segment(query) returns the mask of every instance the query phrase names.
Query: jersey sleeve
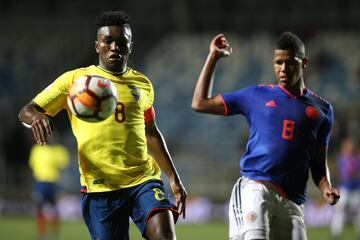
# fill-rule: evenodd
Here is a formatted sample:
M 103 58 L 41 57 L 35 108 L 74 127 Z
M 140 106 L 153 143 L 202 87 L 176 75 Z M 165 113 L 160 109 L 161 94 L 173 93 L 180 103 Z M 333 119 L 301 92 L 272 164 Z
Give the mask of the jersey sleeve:
M 66 106 L 66 100 L 68 93 L 68 91 L 73 81 L 74 76 L 76 71 L 71 71 L 65 73 L 59 77 L 51 84 L 36 96 L 33 100 L 38 105 L 45 110 L 45 113 L 51 116 L 55 115 Z
M 148 103 L 145 107 L 144 116 L 145 122 L 149 122 L 154 120 L 155 118 L 155 110 L 153 106 L 154 102 L 154 89 L 150 81 L 149 82 L 149 94 Z
M 144 118 L 146 123 L 153 121 L 155 118 L 155 114 L 156 116 L 154 108 L 155 107 L 151 107 L 145 111 L 144 114 Z
M 329 107 L 328 111 L 324 117 L 324 118 L 319 128 L 317 135 L 316 141 L 318 146 L 326 146 L 328 145 L 330 140 L 331 130 L 333 123 L 333 117 L 334 119 L 333 113 L 333 109 L 331 105 L 329 105 Z
M 150 81 L 149 82 L 148 96 L 148 100 L 146 105 L 145 106 L 145 110 L 148 110 L 153 107 L 154 101 L 154 89 Z
M 246 115 L 249 110 L 252 96 L 254 91 L 254 87 L 247 87 L 233 92 L 220 94 L 223 99 L 225 104 L 226 110 L 227 115 L 232 115 L 239 114 Z

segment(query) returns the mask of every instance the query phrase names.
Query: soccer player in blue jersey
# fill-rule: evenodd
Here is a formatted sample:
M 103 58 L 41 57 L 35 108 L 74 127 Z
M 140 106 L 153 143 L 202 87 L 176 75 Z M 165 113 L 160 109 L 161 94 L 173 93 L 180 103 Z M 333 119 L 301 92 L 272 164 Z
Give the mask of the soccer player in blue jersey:
M 107 11 L 99 15 L 96 22 L 96 40 L 94 46 L 99 58 L 98 64 L 72 70 L 61 75 L 48 87 L 37 95 L 30 103 L 23 107 L 19 114 L 20 121 L 31 126 L 36 141 L 41 145 L 47 144 L 47 138 L 52 132 L 49 116 L 54 116 L 62 109 L 67 110 L 72 129 L 77 141 L 82 199 L 82 214 L 92 239 L 111 240 L 124 240 L 129 239 L 129 216 L 134 221 L 144 238 L 154 240 L 161 239 L 172 240 L 176 239 L 174 223 L 181 213 L 185 218 L 185 209 L 187 193 L 182 183 L 169 153 L 165 142 L 157 126 L 154 107 L 154 90 L 150 81 L 146 76 L 126 65 L 133 46 L 131 29 L 127 13 L 120 11 Z M 91 123 L 83 121 L 72 114 L 66 103 L 68 92 L 73 82 L 78 78 L 85 75 L 99 75 L 112 81 L 118 92 L 117 107 L 113 115 L 101 122 Z M 175 197 L 176 205 L 171 202 L 169 195 L 165 193 L 160 168 L 168 176 L 170 187 Z
M 333 108 L 329 103 L 306 88 L 304 81 L 303 71 L 308 61 L 303 43 L 294 33 L 286 32 L 281 35 L 274 48 L 273 66 L 278 84 L 252 86 L 232 92 L 211 96 L 214 71 L 219 59 L 230 55 L 232 51 L 229 43 L 223 34 L 217 35 L 211 42 L 208 56 L 198 79 L 194 92 L 192 103 L 192 109 L 198 112 L 222 115 L 228 115 L 241 114 L 245 116 L 250 128 L 250 134 L 245 153 L 240 160 L 241 176 L 234 186 L 229 204 L 229 231 L 230 239 L 277 239 L 293 239 L 302 240 L 307 239 L 304 220 L 303 205 L 306 199 L 306 186 L 310 169 L 315 183 L 319 188 L 325 201 L 332 205 L 336 203 L 340 196 L 338 190 L 331 186 L 329 171 L 327 165 L 327 151 L 333 119 Z
M 337 205 L 336 205 L 331 224 L 331 234 L 333 240 L 341 239 L 345 224 L 349 220 L 352 222 L 357 235 L 356 239 L 360 239 L 360 150 L 356 140 L 352 137 L 346 137 L 341 144 L 340 151 L 337 157 L 336 162 L 339 176 L 338 177 L 338 185 L 342 195 L 342 197 Z

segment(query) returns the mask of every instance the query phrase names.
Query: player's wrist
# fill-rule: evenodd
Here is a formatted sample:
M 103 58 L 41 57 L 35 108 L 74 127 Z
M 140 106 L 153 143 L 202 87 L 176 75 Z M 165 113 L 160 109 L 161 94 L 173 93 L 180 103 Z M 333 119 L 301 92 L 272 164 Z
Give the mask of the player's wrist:
M 327 178 L 328 177 L 324 177 L 320 179 L 318 186 L 321 192 L 323 192 L 323 193 L 331 189 L 331 185 Z
M 169 182 L 173 183 L 177 183 L 181 182 L 179 177 L 177 173 L 175 172 L 168 175 Z
M 208 55 L 208 60 L 215 61 L 217 61 L 220 57 L 218 52 L 216 51 L 210 51 Z

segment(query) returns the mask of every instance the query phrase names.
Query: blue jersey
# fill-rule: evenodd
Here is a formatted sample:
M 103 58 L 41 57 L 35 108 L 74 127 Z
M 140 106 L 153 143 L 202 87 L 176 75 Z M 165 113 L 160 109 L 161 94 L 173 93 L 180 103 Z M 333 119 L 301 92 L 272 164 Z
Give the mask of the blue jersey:
M 338 156 L 337 161 L 337 169 L 338 169 L 340 185 L 349 191 L 354 191 L 358 189 L 360 189 L 360 175 L 359 177 L 360 169 L 360 154 L 358 153 L 342 153 Z
M 329 142 L 331 128 L 333 121 L 333 110 L 330 104 L 307 89 L 305 89 L 302 95 L 296 97 L 292 95 L 279 85 L 260 85 L 248 87 L 231 93 L 222 94 L 226 107 L 226 115 L 241 114 L 245 116 L 250 128 L 250 133 L 249 138 L 245 152 L 240 161 L 241 174 L 249 178 L 256 180 L 265 180 L 272 181 L 279 185 L 285 192 L 288 198 L 298 204 L 304 204 L 306 197 L 306 185 L 316 146 L 327 146 Z

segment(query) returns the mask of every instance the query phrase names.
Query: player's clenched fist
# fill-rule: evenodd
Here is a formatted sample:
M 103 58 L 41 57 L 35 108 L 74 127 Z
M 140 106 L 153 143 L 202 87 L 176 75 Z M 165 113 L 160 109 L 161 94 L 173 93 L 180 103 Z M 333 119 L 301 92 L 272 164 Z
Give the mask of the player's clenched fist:
M 328 189 L 323 192 L 323 196 L 325 200 L 325 201 L 331 205 L 335 205 L 338 201 L 340 198 L 340 194 L 338 190 L 334 188 L 329 188 L 331 189 Z
M 211 53 L 215 53 L 217 57 L 222 57 L 229 56 L 232 52 L 232 48 L 231 48 L 229 43 L 226 39 L 224 35 L 225 34 L 218 34 L 217 36 L 212 39 L 210 46 L 210 51 Z

